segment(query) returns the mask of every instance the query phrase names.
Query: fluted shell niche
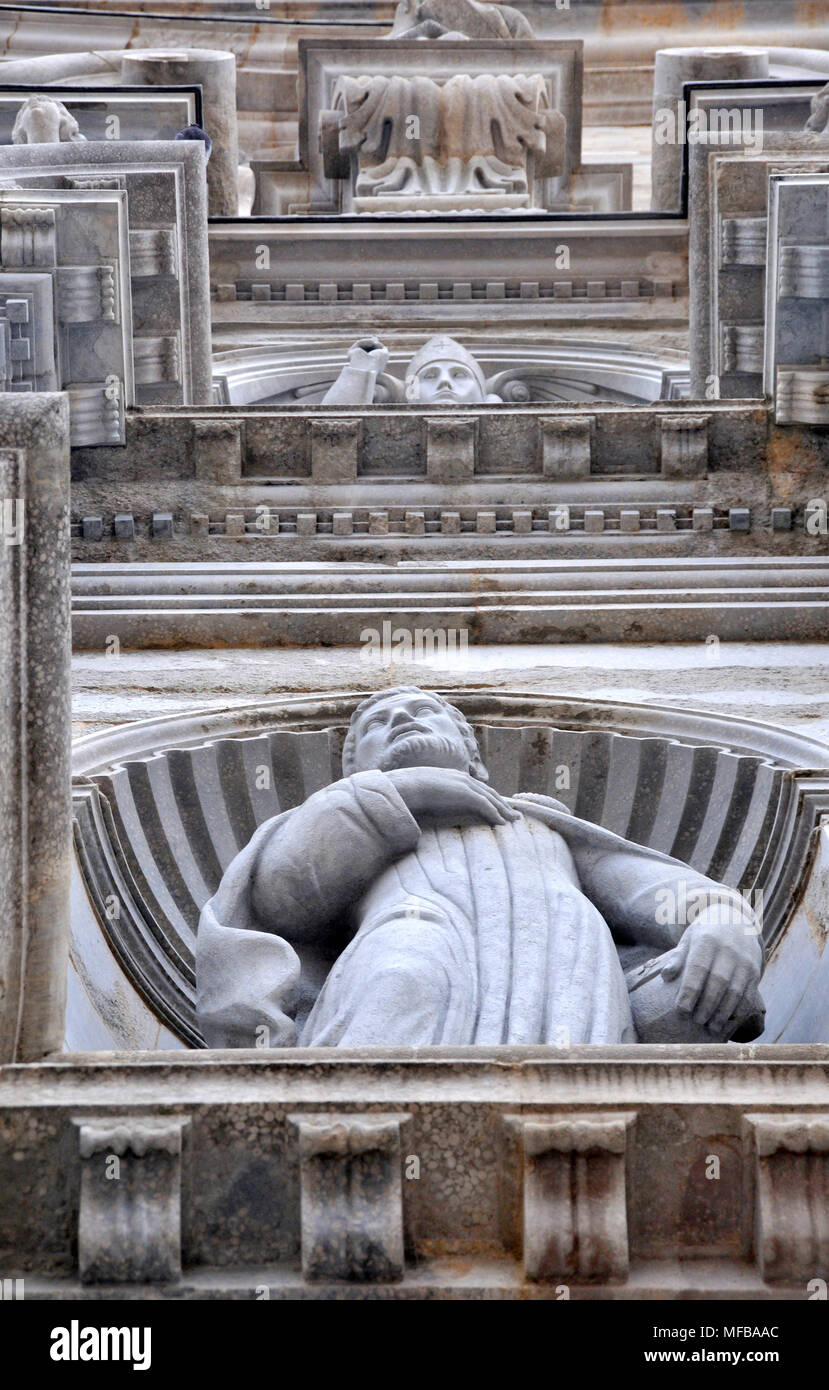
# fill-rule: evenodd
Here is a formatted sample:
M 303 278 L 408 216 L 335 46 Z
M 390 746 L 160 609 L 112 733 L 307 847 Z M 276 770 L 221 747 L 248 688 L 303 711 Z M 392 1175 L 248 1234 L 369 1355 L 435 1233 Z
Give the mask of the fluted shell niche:
M 75 754 L 75 845 L 88 919 L 74 930 L 73 967 L 89 985 L 97 943 L 90 940 L 91 924 L 107 941 L 127 982 L 162 1025 L 168 1045 L 204 1046 L 195 1023 L 194 948 L 201 906 L 216 890 L 224 870 L 263 820 L 292 807 L 342 775 L 341 751 L 348 720 L 361 694 L 274 703 L 199 716 L 145 722 L 81 740 Z M 829 813 L 829 752 L 821 744 L 768 725 L 677 710 L 607 702 L 581 703 L 534 696 L 444 693 L 463 710 L 475 729 L 492 785 L 507 796 L 520 791 L 549 794 L 564 802 L 574 814 L 674 857 L 760 901 L 767 947 L 774 947 L 786 929 L 807 877 L 821 814 Z M 117 1045 L 138 1041 L 111 1017 L 116 1006 L 98 993 L 97 1008 Z

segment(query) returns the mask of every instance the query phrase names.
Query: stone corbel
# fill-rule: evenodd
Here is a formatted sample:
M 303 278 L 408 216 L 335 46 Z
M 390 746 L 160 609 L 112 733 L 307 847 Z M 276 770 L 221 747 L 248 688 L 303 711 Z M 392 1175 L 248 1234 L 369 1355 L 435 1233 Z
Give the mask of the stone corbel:
M 541 465 L 543 476 L 552 479 L 568 479 L 589 477 L 591 470 L 592 436 L 595 425 L 595 416 L 589 415 L 557 416 L 539 419 Z
M 723 322 L 720 326 L 721 334 L 721 374 L 732 373 L 759 374 L 763 372 L 764 345 L 764 324 L 740 324 Z
M 63 323 L 89 323 L 101 320 L 112 323 L 118 322 L 117 281 L 114 266 L 103 264 L 98 266 L 83 266 L 59 267 L 56 272 L 57 288 L 58 318 Z
M 78 1251 L 80 1279 L 85 1283 L 159 1283 L 177 1280 L 181 1273 L 181 1169 L 182 1135 L 190 1120 L 181 1117 L 136 1116 L 74 1121 L 79 1131 L 81 1175 L 78 1221 Z
M 819 368 L 805 367 L 778 367 L 776 379 L 775 400 L 775 419 L 778 424 L 794 423 L 816 425 L 829 425 L 829 367 Z
M 766 264 L 766 248 L 768 221 L 767 217 L 723 217 L 720 226 L 720 264 L 724 267 L 738 266 L 761 267 Z
M 178 262 L 175 226 L 167 227 L 131 229 L 129 233 L 130 271 L 131 278 L 156 278 L 160 276 L 176 276 Z
M 200 481 L 224 484 L 238 483 L 241 478 L 242 450 L 241 422 L 237 419 L 194 419 L 193 424 L 193 448 L 195 477 Z
M 471 479 L 474 475 L 477 432 L 477 419 L 459 415 L 426 417 L 426 472 L 428 480 L 436 482 L 453 482 Z
M 780 245 L 777 292 L 778 299 L 799 298 L 824 300 L 829 298 L 829 244 L 812 245 Z
M 354 482 L 357 477 L 360 447 L 362 438 L 362 422 L 360 418 L 343 419 L 323 417 L 310 420 L 311 456 L 311 473 L 313 482 L 326 484 Z
M 689 478 L 705 476 L 708 464 L 708 436 L 709 416 L 676 416 L 661 416 L 659 420 L 661 435 L 660 445 L 661 473 L 664 478 Z
M 395 1282 L 404 1276 L 404 1233 L 401 1130 L 411 1117 L 405 1113 L 323 1114 L 303 1113 L 287 1117 L 297 1131 L 300 1163 L 302 1269 L 306 1281 L 345 1280 L 356 1282 Z
M 814 1113 L 757 1113 L 744 1116 L 744 1131 L 754 1166 L 754 1256 L 764 1281 L 771 1283 L 785 1282 L 806 1285 L 813 1279 L 829 1280 L 829 1111 Z
M 5 269 L 29 266 L 37 268 L 54 268 L 57 263 L 56 224 L 56 208 L 47 206 L 23 206 L 17 205 L 0 207 L 0 261 Z
M 104 444 L 121 444 L 125 443 L 124 383 L 114 375 L 108 382 L 69 384 L 65 387 L 70 400 L 70 442 L 73 447 L 83 447 Z
M 636 1112 L 505 1115 L 501 1202 L 501 1231 L 507 1247 L 523 1258 L 525 1276 L 532 1281 L 557 1283 L 620 1282 L 627 1278 L 629 1262 L 628 1224 L 626 1198 L 626 1155 Z

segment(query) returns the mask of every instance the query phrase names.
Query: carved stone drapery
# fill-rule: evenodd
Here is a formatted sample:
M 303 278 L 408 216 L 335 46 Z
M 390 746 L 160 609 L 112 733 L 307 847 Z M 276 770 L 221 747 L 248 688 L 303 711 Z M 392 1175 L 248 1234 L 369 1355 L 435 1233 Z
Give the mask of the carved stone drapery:
M 342 76 L 335 85 L 331 111 L 322 113 L 320 135 L 328 173 L 337 178 L 352 175 L 354 211 L 484 206 L 531 207 L 534 177 L 562 172 L 565 119 L 551 107 L 546 84 L 541 74 L 502 74 L 457 74 L 441 84 L 426 76 Z

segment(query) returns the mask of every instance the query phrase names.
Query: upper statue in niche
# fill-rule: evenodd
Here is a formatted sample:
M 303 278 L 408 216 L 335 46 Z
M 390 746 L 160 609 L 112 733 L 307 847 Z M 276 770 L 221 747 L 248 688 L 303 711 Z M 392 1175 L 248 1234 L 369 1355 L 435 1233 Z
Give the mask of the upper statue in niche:
M 551 1044 L 609 1044 L 640 1041 L 713 1042 L 759 1033 L 763 1008 L 757 990 L 764 958 L 757 920 L 741 895 L 681 863 L 571 815 L 562 803 L 535 793 L 504 797 L 490 788 L 475 735 L 461 712 L 439 695 L 409 687 L 381 691 L 364 700 L 354 712 L 343 748 L 343 778 L 262 824 L 228 868 L 200 918 L 196 956 L 198 1022 L 208 1045 L 216 1047 Z
M 386 37 L 400 39 L 476 38 L 480 39 L 501 38 L 505 39 L 534 37 L 530 24 L 520 11 L 507 5 L 480 2 L 480 0 L 400 0 L 395 13 L 392 29 Z
M 486 378 L 475 358 L 457 341 L 445 335 L 437 335 L 428 341 L 411 359 L 405 372 L 404 389 L 406 401 L 431 405 L 501 403 L 502 397 L 487 392 Z M 378 377 L 385 372 L 389 354 L 387 348 L 375 337 L 355 343 L 349 351 L 347 363 L 323 398 L 322 404 L 351 405 L 365 405 L 375 402 Z

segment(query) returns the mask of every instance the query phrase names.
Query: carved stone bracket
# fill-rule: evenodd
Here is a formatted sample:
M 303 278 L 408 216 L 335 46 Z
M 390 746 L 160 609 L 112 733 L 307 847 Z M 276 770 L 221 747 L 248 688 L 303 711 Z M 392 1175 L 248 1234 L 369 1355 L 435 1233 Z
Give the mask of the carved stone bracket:
M 356 419 L 315 418 L 310 421 L 311 473 L 314 482 L 327 483 L 356 482 L 359 456 L 362 439 L 362 420 Z
M 361 1282 L 390 1282 L 402 1279 L 404 1270 L 404 1232 L 402 1178 L 401 1129 L 411 1119 L 407 1113 L 325 1114 L 289 1115 L 298 1133 L 300 1163 L 302 1268 L 307 1281 L 342 1280 Z
M 195 476 L 204 481 L 219 483 L 239 482 L 241 477 L 242 441 L 241 424 L 240 420 L 222 419 L 194 419 L 193 424 L 193 447 Z
M 754 1233 L 756 1262 L 766 1282 L 802 1282 L 829 1277 L 829 1111 L 814 1113 L 757 1113 L 744 1116 L 744 1131 L 753 1153 L 755 1184 Z
M 477 419 L 464 416 L 443 415 L 426 418 L 426 473 L 429 481 L 450 482 L 471 479 L 474 474 L 477 431 Z
M 761 373 L 763 369 L 764 345 L 764 327 L 763 323 L 751 324 L 721 323 L 721 372 L 726 373 L 745 373 L 750 374 Z
M 829 368 L 804 367 L 794 367 L 778 368 L 775 393 L 776 421 L 782 424 L 797 423 L 819 425 L 829 425 Z
M 190 1121 L 183 1117 L 134 1116 L 75 1121 L 79 1134 L 81 1177 L 78 1228 L 79 1275 L 84 1283 L 156 1283 L 176 1280 L 181 1274 L 181 1170 L 182 1133 Z
M 137 385 L 168 383 L 177 383 L 181 381 L 181 344 L 178 332 L 159 336 L 143 335 L 133 338 L 133 349 L 135 380 Z
M 505 1115 L 501 1212 L 503 1236 L 507 1246 L 522 1256 L 527 1279 L 543 1282 L 623 1281 L 628 1275 L 629 1252 L 626 1189 L 626 1154 L 636 1112 L 612 1112 L 584 1115 L 575 1113 Z
M 20 267 L 53 268 L 57 263 L 56 240 L 56 208 L 45 206 L 26 206 L 0 207 L 0 260 L 6 269 Z
M 539 430 L 542 470 L 545 476 L 553 478 L 577 478 L 589 476 L 591 471 L 592 447 L 591 440 L 595 425 L 595 416 L 561 416 L 539 420 Z
M 710 416 L 660 416 L 661 444 L 661 471 L 664 478 L 700 477 L 705 475 L 708 463 L 708 431 Z
M 736 266 L 765 266 L 766 259 L 767 217 L 724 217 L 721 221 L 720 250 L 720 264 L 725 267 Z
M 175 226 L 169 227 L 145 228 L 131 229 L 129 233 L 130 270 L 131 278 L 155 278 L 159 276 L 178 276 L 179 259 Z

